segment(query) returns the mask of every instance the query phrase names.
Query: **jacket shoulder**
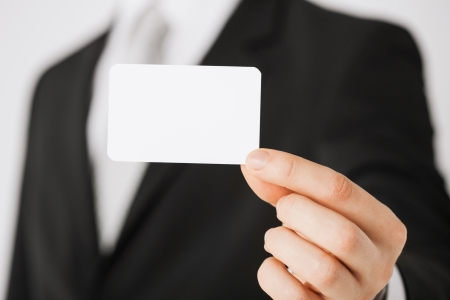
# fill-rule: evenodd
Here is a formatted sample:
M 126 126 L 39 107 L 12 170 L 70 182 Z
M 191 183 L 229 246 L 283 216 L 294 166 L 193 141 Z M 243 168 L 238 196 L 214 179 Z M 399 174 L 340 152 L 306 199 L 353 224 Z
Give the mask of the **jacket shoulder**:
M 70 83 L 71 80 L 77 80 L 81 79 L 93 71 L 103 49 L 107 38 L 107 33 L 103 34 L 74 52 L 63 59 L 55 63 L 43 72 L 38 82 L 36 90 L 36 94 L 38 94 L 40 90 L 44 89 L 48 86 L 53 86 L 51 87 L 59 86 Z
M 318 29 L 326 29 L 338 32 L 339 31 L 344 31 L 355 37 L 362 34 L 363 35 L 375 31 L 383 30 L 384 31 L 392 31 L 401 34 L 409 34 L 406 29 L 399 25 L 375 19 L 359 17 L 331 10 L 303 0 L 292 0 L 290 4 L 291 11 L 305 18 L 306 21 L 311 22 L 311 25 L 316 25 Z
M 302 32 L 302 37 L 308 36 L 312 41 L 322 46 L 348 49 L 355 48 L 360 48 L 372 43 L 394 44 L 411 49 L 418 54 L 416 42 L 410 33 L 402 26 L 378 20 L 352 16 L 321 7 L 306 1 L 300 0 L 291 0 L 288 5 L 289 19 L 295 25 L 290 28 L 297 28 L 298 32 Z

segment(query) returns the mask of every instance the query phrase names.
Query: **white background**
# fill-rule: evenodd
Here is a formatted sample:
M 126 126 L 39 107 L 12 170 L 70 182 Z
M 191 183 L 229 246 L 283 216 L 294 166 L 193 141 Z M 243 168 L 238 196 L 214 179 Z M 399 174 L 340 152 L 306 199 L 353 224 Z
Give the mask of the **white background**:
M 14 226 L 16 221 L 17 203 L 20 179 L 22 171 L 25 142 L 25 136 L 30 98 L 37 76 L 48 66 L 99 34 L 108 26 L 114 0 L 0 0 L 0 192 L 0 299 L 4 295 L 9 268 Z M 313 0 L 314 2 L 357 15 L 380 18 L 404 25 L 411 31 L 419 43 L 424 58 L 427 86 L 432 116 L 436 128 L 437 164 L 444 174 L 450 177 L 450 1 L 446 0 Z

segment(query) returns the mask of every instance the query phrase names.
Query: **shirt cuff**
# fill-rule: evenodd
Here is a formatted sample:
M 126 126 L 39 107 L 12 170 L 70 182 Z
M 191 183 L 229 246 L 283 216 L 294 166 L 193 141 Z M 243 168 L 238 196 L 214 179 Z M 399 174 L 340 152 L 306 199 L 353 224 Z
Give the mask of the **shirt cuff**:
M 393 274 L 388 284 L 387 295 L 386 300 L 407 300 L 406 295 L 406 293 L 402 278 L 400 272 L 397 267 L 396 265 L 394 268 Z

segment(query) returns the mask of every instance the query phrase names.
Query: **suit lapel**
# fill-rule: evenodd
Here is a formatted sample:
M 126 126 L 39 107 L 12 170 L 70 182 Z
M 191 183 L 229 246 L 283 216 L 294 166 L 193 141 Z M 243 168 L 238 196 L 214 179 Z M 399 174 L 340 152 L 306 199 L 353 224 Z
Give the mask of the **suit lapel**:
M 78 223 L 73 226 L 69 225 L 76 241 L 78 248 L 73 250 L 78 252 L 84 258 L 89 258 L 91 265 L 88 269 L 95 270 L 98 257 L 98 238 L 94 205 L 94 198 L 90 166 L 85 136 L 86 130 L 86 122 L 89 110 L 92 93 L 92 75 L 99 57 L 104 47 L 107 35 L 105 34 L 80 53 L 76 57 L 62 75 L 60 81 L 69 86 L 61 88 L 66 94 L 62 108 L 57 115 L 60 120 L 54 122 L 60 126 L 53 126 L 48 136 L 58 137 L 52 146 L 55 168 L 61 167 L 58 175 L 52 183 L 55 187 L 62 187 L 60 194 L 69 206 L 69 212 L 71 219 Z M 72 78 L 64 77 L 68 73 Z M 79 268 L 87 265 L 79 264 Z M 71 272 L 76 273 L 72 268 Z
M 265 50 L 274 45 L 277 33 L 277 21 L 285 1 L 267 0 L 244 0 L 238 7 L 224 28 L 222 32 L 202 62 L 203 65 L 229 66 L 256 66 L 266 77 L 270 72 L 270 65 Z M 137 231 L 142 221 L 151 216 L 152 211 L 164 194 L 177 179 L 182 172 L 187 168 L 195 167 L 195 165 L 156 163 L 152 163 L 148 168 L 139 188 L 128 215 L 114 252 L 107 260 L 111 262 L 123 251 L 129 241 Z
M 49 116 L 42 127 L 44 133 L 41 135 L 49 141 L 47 149 L 48 153 L 46 168 L 48 174 L 45 179 L 49 182 L 51 194 L 58 197 L 52 198 L 57 202 L 52 204 L 54 208 L 63 199 L 69 206 L 68 213 L 79 223 L 69 230 L 77 230 L 77 238 L 81 238 L 84 245 L 92 250 L 97 249 L 97 236 L 93 200 L 93 191 L 90 166 L 87 151 L 87 146 L 85 136 L 85 129 L 92 91 L 92 75 L 97 61 L 105 44 L 106 36 L 105 34 L 83 50 L 64 62 L 63 68 L 57 73 L 52 73 L 53 93 L 49 97 L 45 93 L 47 110 Z M 43 101 L 39 98 L 35 102 Z M 38 98 L 41 94 L 37 91 Z
M 268 0 L 243 0 L 229 20 L 222 32 L 202 62 L 203 65 L 234 66 L 253 66 L 259 68 L 265 77 L 270 72 L 270 59 L 267 59 L 267 50 L 276 44 L 278 30 L 282 23 L 281 21 L 286 1 Z

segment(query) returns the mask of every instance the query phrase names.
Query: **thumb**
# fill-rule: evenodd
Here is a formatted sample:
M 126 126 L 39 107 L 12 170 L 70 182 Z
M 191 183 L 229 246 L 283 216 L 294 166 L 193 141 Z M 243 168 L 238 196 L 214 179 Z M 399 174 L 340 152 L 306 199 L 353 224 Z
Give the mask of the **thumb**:
M 274 206 L 275 206 L 279 199 L 284 196 L 292 193 L 292 191 L 286 188 L 262 181 L 254 176 L 247 170 L 245 165 L 241 165 L 241 170 L 245 179 L 250 187 L 255 193 L 259 197 L 263 200 Z

